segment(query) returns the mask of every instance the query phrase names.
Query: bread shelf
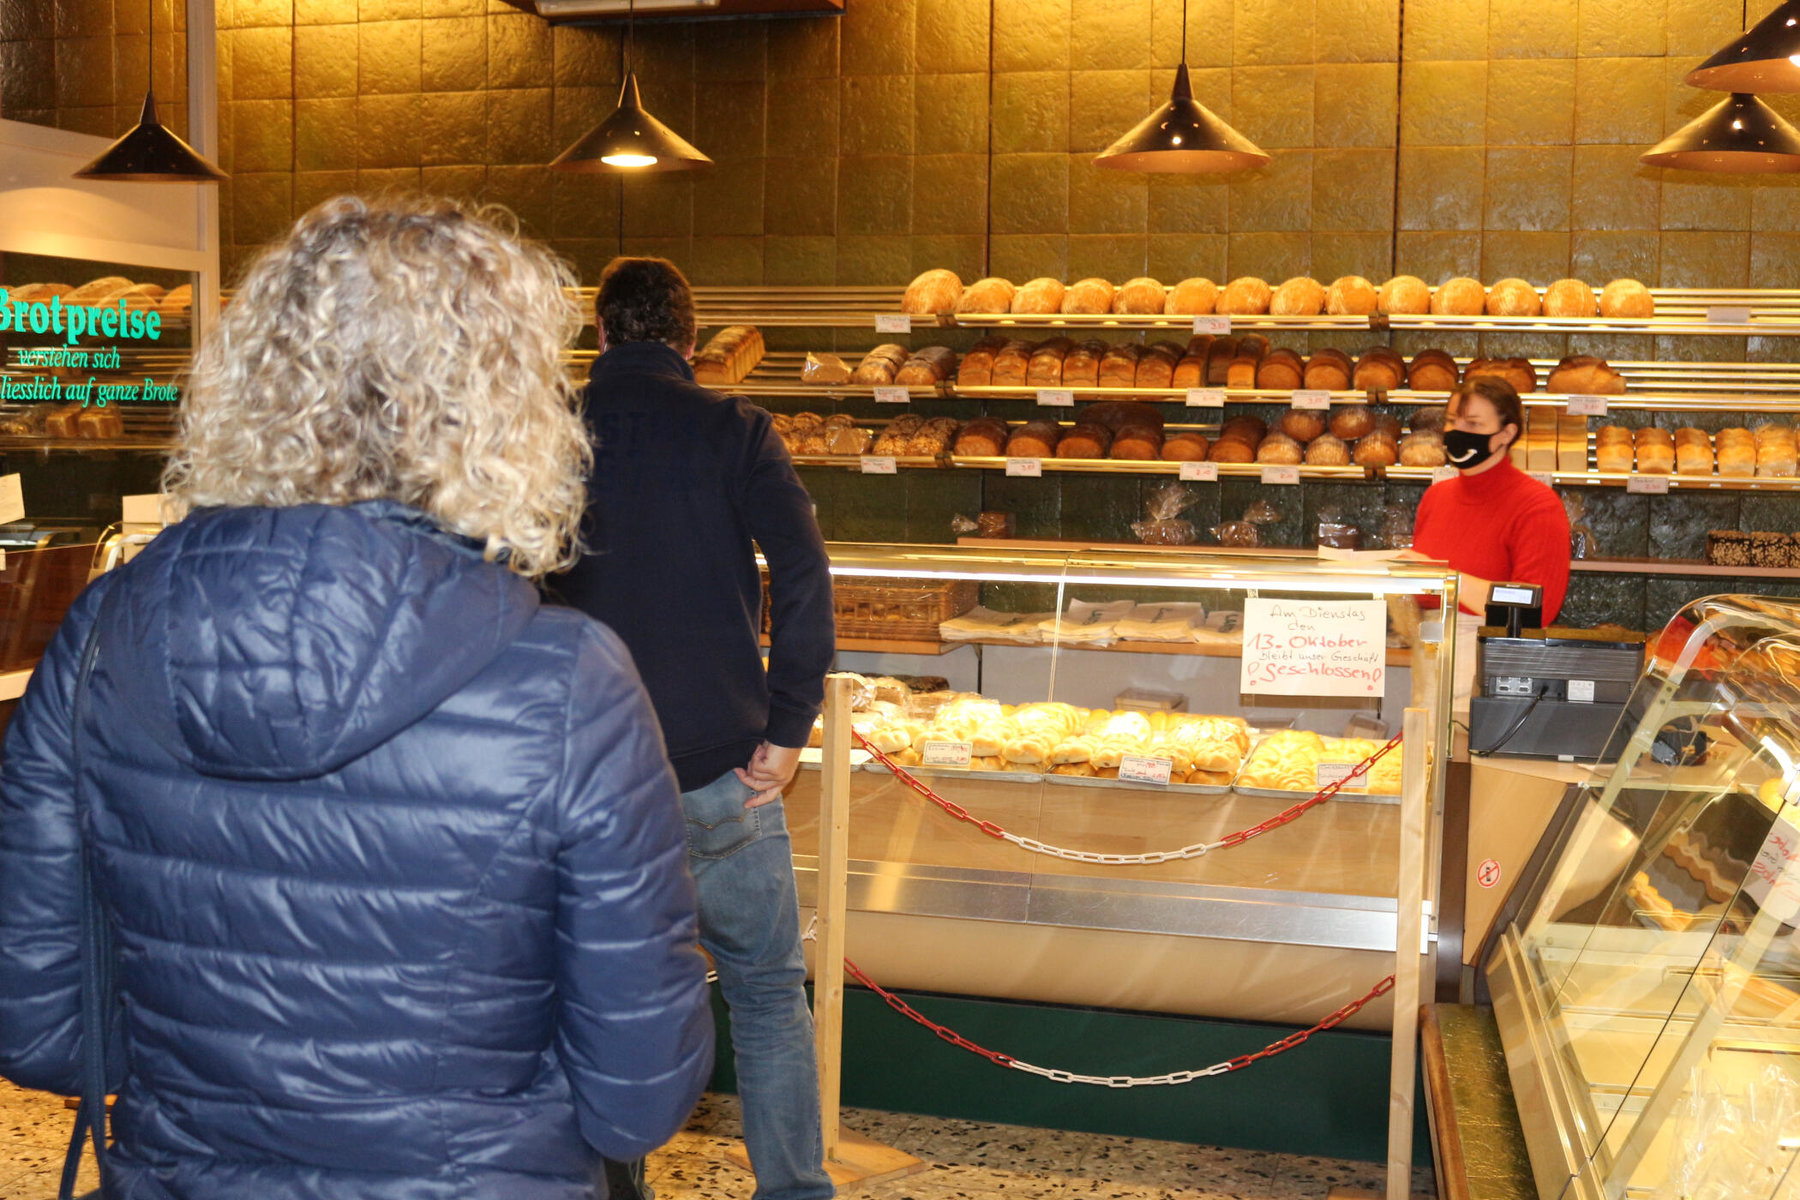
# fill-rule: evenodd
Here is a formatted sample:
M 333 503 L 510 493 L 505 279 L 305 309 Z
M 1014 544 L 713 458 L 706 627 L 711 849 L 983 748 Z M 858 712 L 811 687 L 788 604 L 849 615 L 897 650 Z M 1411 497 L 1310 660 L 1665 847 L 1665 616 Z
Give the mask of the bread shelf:
M 1579 559 L 1571 561 L 1571 571 L 1579 573 L 1632 574 L 1677 577 L 1705 577 L 1739 579 L 1743 578 L 1800 580 L 1800 569 L 1718 565 L 1696 560 L 1673 560 L 1642 558 L 1621 559 Z
M 838 651 L 940 656 L 964 645 L 1027 648 L 1051 648 L 1051 643 L 1027 643 L 994 639 L 959 639 L 950 641 L 850 638 L 839 637 L 836 642 Z M 1106 645 L 1063 643 L 1058 648 L 1064 651 L 1089 651 L 1226 658 L 1241 658 L 1241 645 L 1183 642 L 1117 641 Z M 1411 651 L 1390 646 L 1386 651 L 1386 663 L 1390 666 L 1411 666 Z M 766 635 L 761 638 L 761 645 L 766 649 L 770 641 Z

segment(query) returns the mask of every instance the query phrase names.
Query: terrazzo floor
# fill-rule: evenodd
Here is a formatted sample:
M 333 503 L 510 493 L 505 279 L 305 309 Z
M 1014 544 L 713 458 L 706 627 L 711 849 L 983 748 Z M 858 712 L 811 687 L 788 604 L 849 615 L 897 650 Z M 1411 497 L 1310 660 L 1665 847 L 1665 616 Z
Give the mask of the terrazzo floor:
M 844 1126 L 927 1160 L 930 1170 L 850 1193 L 871 1200 L 1000 1200 L 1004 1198 L 1139 1200 L 1323 1200 L 1334 1187 L 1380 1193 L 1383 1173 L 1374 1164 L 855 1109 L 846 1109 Z M 703 1098 L 684 1131 L 649 1160 L 648 1175 L 660 1200 L 749 1200 L 752 1176 L 725 1157 L 741 1133 L 737 1097 L 710 1094 Z M 25 1091 L 0 1080 L 0 1200 L 54 1200 L 72 1116 L 57 1097 Z M 1435 1194 L 1429 1169 L 1415 1170 L 1412 1189 L 1416 1197 Z M 85 1167 L 77 1194 L 95 1186 L 91 1160 Z

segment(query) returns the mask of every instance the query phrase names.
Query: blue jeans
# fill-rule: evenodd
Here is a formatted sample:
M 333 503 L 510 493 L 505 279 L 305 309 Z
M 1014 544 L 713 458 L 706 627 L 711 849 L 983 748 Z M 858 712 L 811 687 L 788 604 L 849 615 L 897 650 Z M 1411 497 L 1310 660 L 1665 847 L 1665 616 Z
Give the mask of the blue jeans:
M 790 843 L 781 800 L 747 810 L 743 804 L 754 792 L 729 772 L 705 786 L 683 794 L 689 864 L 698 888 L 700 939 L 713 960 L 729 1012 L 746 1147 L 756 1176 L 755 1200 L 828 1200 L 836 1191 L 823 1167 L 820 1104 L 812 1019 L 804 994 L 805 971 Z M 607 1172 L 615 1200 L 637 1200 L 616 1170 Z M 639 1187 L 636 1195 L 648 1200 L 647 1189 Z

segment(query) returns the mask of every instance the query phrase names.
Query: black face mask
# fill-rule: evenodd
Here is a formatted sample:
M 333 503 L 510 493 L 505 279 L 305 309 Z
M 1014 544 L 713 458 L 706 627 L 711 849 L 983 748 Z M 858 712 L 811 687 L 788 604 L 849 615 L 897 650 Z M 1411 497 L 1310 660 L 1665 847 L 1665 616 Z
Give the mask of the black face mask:
M 1477 433 L 1452 428 L 1443 434 L 1443 441 L 1448 462 L 1461 470 L 1467 470 L 1480 465 L 1493 455 L 1490 446 L 1493 433 Z

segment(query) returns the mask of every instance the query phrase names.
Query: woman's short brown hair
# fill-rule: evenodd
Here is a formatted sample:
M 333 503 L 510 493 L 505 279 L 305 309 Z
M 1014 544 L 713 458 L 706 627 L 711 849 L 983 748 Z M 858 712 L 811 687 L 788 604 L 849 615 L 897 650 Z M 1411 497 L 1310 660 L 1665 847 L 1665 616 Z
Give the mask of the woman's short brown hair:
M 601 274 L 596 299 L 596 318 L 608 344 L 638 341 L 656 341 L 682 350 L 694 343 L 697 330 L 692 292 L 686 279 L 671 261 L 654 257 L 615 257 Z
M 1452 392 L 1452 400 L 1474 396 L 1485 399 L 1495 408 L 1503 428 L 1510 423 L 1516 429 L 1510 445 L 1516 443 L 1523 434 L 1526 420 L 1523 402 L 1511 383 L 1499 376 L 1479 375 L 1471 379 L 1467 379 Z

